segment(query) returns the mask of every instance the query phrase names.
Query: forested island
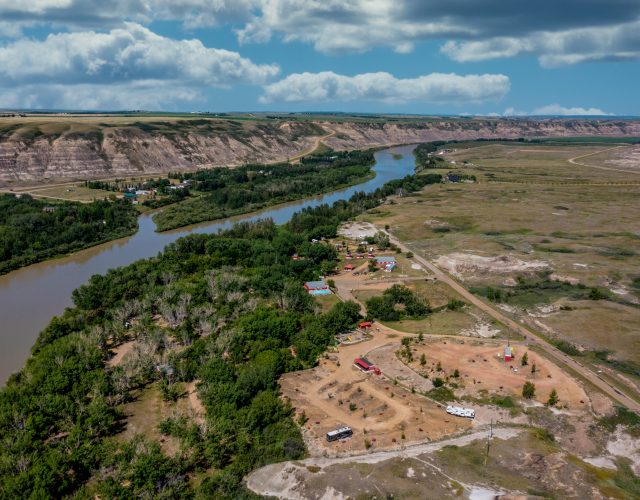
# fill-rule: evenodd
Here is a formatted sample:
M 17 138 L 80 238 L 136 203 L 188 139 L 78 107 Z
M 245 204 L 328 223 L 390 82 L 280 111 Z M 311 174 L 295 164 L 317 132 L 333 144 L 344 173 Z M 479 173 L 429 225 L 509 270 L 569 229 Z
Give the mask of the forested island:
M 325 154 L 313 155 L 301 158 L 300 164 L 283 163 L 274 165 L 254 164 L 231 169 L 208 169 L 190 173 L 172 175 L 188 187 L 189 191 L 198 195 L 184 200 L 163 210 L 153 217 L 159 231 L 164 231 L 195 223 L 213 220 L 246 213 L 277 204 L 296 200 L 365 181 L 372 175 L 371 168 L 375 162 L 373 151 L 358 151 L 336 152 L 330 151 Z
M 271 462 L 304 457 L 305 447 L 289 406 L 279 398 L 277 381 L 280 374 L 313 366 L 337 333 L 349 330 L 359 318 L 359 306 L 350 302 L 339 303 L 322 315 L 301 285 L 337 263 L 335 247 L 311 239 L 334 237 L 341 223 L 380 204 L 389 195 L 412 192 L 441 181 L 441 175 L 413 175 L 390 182 L 371 194 L 357 193 L 351 199 L 300 211 L 284 227 L 267 220 L 241 224 L 216 235 L 190 235 L 170 245 L 160 255 L 96 276 L 73 293 L 74 306 L 58 317 L 42 332 L 24 369 L 12 377 L 0 394 L 0 435 L 4 436 L 0 454 L 0 496 L 7 498 L 87 497 L 118 498 L 252 498 L 241 480 L 248 471 Z M 170 414 L 158 425 L 160 433 L 179 442 L 179 451 L 170 456 L 162 452 L 161 443 L 141 435 L 126 441 L 118 437 L 127 423 L 122 406 L 153 386 L 170 402 L 183 397 L 185 384 L 194 383 L 207 415 L 202 422 Z M 136 346 L 125 364 L 113 364 L 114 352 L 133 340 Z
M 0 199 L 0 274 L 28 265 L 132 234 L 136 231 L 138 211 L 129 202 L 122 200 L 106 201 L 97 201 L 87 204 L 74 202 L 44 201 L 24 194 L 19 197 L 12 194 L 1 194 Z

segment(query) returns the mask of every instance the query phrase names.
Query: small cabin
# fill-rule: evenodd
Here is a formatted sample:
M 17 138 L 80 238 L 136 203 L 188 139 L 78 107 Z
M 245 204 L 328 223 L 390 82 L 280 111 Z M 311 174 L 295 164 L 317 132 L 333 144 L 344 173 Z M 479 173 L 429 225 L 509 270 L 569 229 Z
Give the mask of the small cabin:
M 327 295 L 332 293 L 328 286 L 325 282 L 320 280 L 321 281 L 315 281 L 305 282 L 304 287 L 310 295 Z

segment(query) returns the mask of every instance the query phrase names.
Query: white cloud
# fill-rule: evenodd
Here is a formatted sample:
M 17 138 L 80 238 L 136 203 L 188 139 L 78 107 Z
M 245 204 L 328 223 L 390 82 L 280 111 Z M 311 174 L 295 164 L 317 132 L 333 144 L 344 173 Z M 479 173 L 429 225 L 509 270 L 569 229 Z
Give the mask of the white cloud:
M 640 21 L 635 21 L 614 26 L 582 28 L 559 32 L 539 32 L 518 38 L 514 37 L 500 37 L 477 41 L 449 41 L 442 46 L 441 52 L 458 62 L 473 62 L 514 56 L 525 53 L 530 53 L 538 56 L 543 67 L 554 67 L 575 64 L 589 61 L 610 60 L 632 60 L 640 58 Z
M 23 85 L 18 88 L 6 89 L 0 88 L 0 108 L 55 109 L 88 110 L 135 110 L 140 109 L 149 110 L 178 109 L 190 103 L 197 102 L 205 102 L 198 89 L 183 87 L 159 81 L 147 81 L 145 82 L 129 82 L 105 85 L 85 84 L 71 85 L 49 84 L 33 84 Z
M 70 29 L 106 29 L 118 26 L 124 21 L 133 21 L 145 24 L 155 21 L 178 21 L 188 28 L 221 25 L 233 25 L 241 43 L 265 43 L 275 35 L 287 42 L 298 41 L 311 44 L 319 51 L 328 53 L 361 52 L 377 47 L 389 47 L 399 53 L 407 53 L 417 42 L 432 39 L 449 41 L 443 45 L 442 52 L 457 60 L 466 62 L 514 56 L 525 53 L 535 54 L 544 66 L 556 66 L 596 60 L 640 58 L 640 2 L 636 0 L 617 0 L 613 2 L 601 0 L 508 0 L 293 0 L 110 0 L 0 0 L 0 18 L 13 28 L 4 35 L 15 35 L 26 22 Z
M 330 72 L 319 73 L 302 73 L 292 74 L 277 82 L 265 86 L 261 102 L 271 102 L 276 101 L 295 102 L 348 101 L 358 100 L 379 101 L 390 103 L 417 101 L 433 103 L 470 103 L 501 100 L 510 90 L 510 82 L 507 76 L 498 74 L 464 75 L 434 73 L 415 78 L 399 79 L 386 72 L 360 74 L 355 76 L 345 76 Z
M 535 115 L 553 115 L 576 116 L 580 115 L 583 116 L 599 116 L 612 115 L 608 113 L 598 108 L 568 107 L 561 106 L 557 104 L 552 104 L 536 108 L 533 113 Z
M 257 65 L 235 52 L 206 47 L 198 40 L 175 40 L 160 36 L 137 24 L 128 23 L 122 28 L 114 29 L 107 33 L 77 32 L 51 35 L 43 41 L 20 40 L 0 48 L 0 79 L 5 83 L 26 83 L 40 81 L 45 78 L 54 83 L 105 83 L 109 82 L 156 79 L 189 82 L 199 85 L 225 86 L 237 83 L 263 83 L 277 74 L 279 70 L 276 65 Z
M 502 114 L 502 116 L 569 116 L 611 116 L 613 114 L 594 107 L 589 108 L 579 107 L 565 107 L 558 104 L 551 104 L 539 107 L 530 112 L 519 110 L 512 107 L 507 108 Z M 498 116 L 494 112 L 491 116 Z
M 198 40 L 175 40 L 160 36 L 139 24 L 127 23 L 122 27 L 102 34 L 91 31 L 54 34 L 42 41 L 22 39 L 0 47 L 0 105 L 7 107 L 11 101 L 22 107 L 36 101 L 39 107 L 106 108 L 164 108 L 163 103 L 180 102 L 196 99 L 204 89 L 211 87 L 223 88 L 238 84 L 265 84 L 279 73 L 279 66 L 271 64 L 256 64 L 236 52 L 206 47 Z

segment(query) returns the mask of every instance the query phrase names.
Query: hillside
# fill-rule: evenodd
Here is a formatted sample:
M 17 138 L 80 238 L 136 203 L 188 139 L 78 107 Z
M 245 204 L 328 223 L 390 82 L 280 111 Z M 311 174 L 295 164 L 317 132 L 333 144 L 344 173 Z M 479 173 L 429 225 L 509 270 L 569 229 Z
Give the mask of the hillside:
M 5 186 L 51 179 L 100 178 L 175 171 L 187 171 L 205 167 L 285 160 L 314 148 L 320 138 L 330 133 L 336 132 L 324 142 L 336 150 L 367 148 L 372 146 L 440 140 L 488 138 L 602 136 L 621 137 L 640 136 L 640 121 L 624 120 L 561 120 L 458 119 L 418 121 L 306 121 L 297 119 L 236 117 L 229 119 L 220 118 L 95 116 L 44 116 L 0 118 L 0 184 Z

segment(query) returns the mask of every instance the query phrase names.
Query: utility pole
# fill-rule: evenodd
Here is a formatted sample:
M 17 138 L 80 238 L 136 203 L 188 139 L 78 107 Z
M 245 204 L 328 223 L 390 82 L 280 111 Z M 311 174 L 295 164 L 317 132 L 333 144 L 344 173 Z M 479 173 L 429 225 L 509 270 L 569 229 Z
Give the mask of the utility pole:
M 489 455 L 490 450 L 490 446 L 493 435 L 493 421 L 491 418 L 490 426 L 487 443 L 484 465 L 486 467 Z

